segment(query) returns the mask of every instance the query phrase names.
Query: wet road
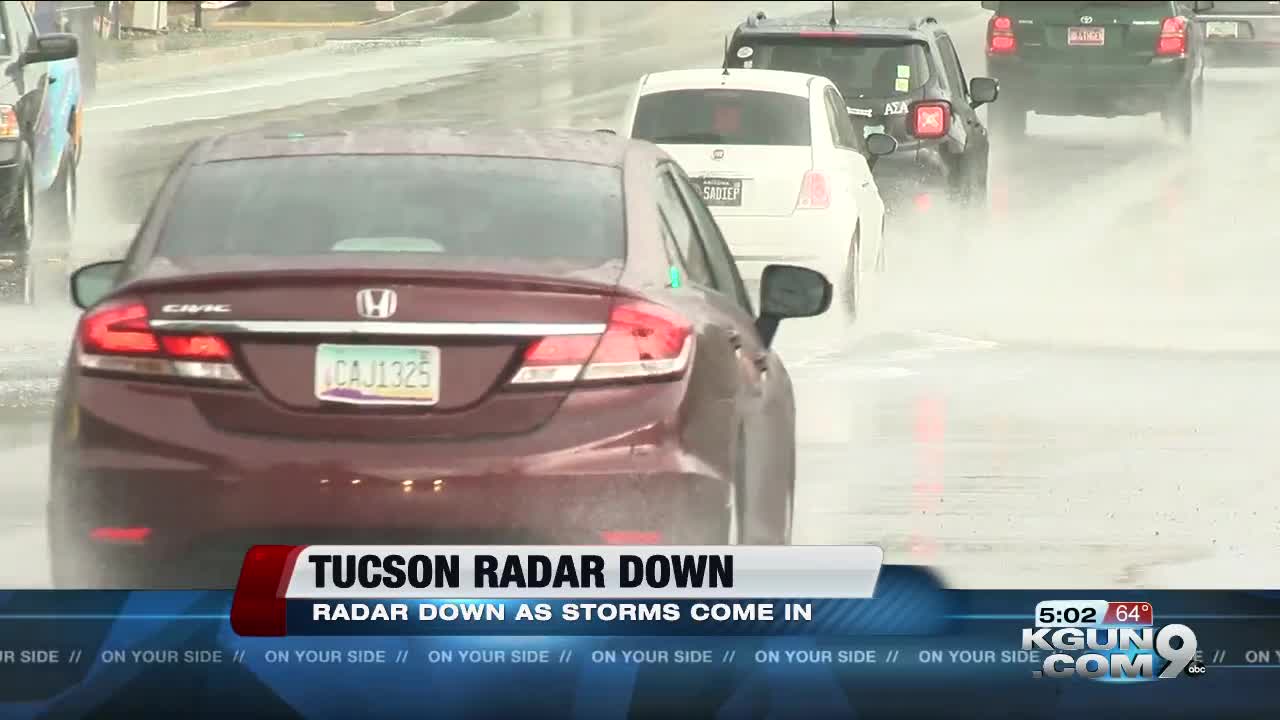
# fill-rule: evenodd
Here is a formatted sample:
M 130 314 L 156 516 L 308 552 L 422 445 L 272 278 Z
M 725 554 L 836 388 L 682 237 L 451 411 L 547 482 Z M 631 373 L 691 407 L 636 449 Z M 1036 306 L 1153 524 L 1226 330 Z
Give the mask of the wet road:
M 1280 534 L 1280 451 L 1270 437 L 1280 395 L 1280 335 L 1273 272 L 1280 255 L 1273 200 L 1266 191 L 1280 168 L 1280 135 L 1268 121 L 1280 105 L 1280 73 L 1214 73 L 1199 137 L 1189 153 L 1163 140 L 1157 118 L 1102 120 L 1032 117 L 1030 140 L 1014 148 L 996 144 L 990 222 L 962 233 L 892 237 L 890 264 L 856 332 L 845 332 L 819 319 L 784 327 L 779 344 L 796 380 L 800 444 L 797 543 L 873 542 L 886 546 L 888 561 L 935 564 L 950 584 L 969 587 L 1234 587 L 1280 585 L 1280 565 L 1272 561 Z M 593 127 L 613 125 L 636 78 L 647 71 L 717 63 L 723 34 L 756 6 L 780 14 L 806 3 L 549 3 L 492 24 L 383 31 L 278 58 L 217 68 L 203 76 L 157 83 L 141 81 L 105 88 L 91 120 L 85 191 L 94 230 L 77 239 L 77 258 L 109 255 L 143 211 L 149 193 L 188 142 L 209 133 L 268 125 L 298 129 L 400 120 L 485 124 Z M 75 312 L 52 298 L 36 310 L 1 308 L 0 319 L 9 331 L 0 348 L 0 458 L 8 469 L 0 483 L 0 557 L 0 586 L 41 586 L 47 582 L 43 521 L 46 419 Z M 947 16 L 970 76 L 981 74 L 984 16 Z

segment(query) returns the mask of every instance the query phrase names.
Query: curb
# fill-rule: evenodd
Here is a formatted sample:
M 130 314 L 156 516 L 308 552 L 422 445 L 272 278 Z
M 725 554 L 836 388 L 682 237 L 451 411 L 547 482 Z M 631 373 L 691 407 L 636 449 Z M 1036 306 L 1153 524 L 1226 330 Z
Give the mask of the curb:
M 163 53 L 147 57 L 113 63 L 100 64 L 97 71 L 98 83 L 103 84 L 132 79 L 160 80 L 189 75 L 200 70 L 226 63 L 265 57 L 316 47 L 323 44 L 326 38 L 325 34 L 317 32 L 284 36 L 247 44 L 203 48 L 171 53 Z
M 245 29 L 278 29 L 282 28 L 303 29 L 351 29 L 371 27 L 408 20 L 423 21 L 439 21 L 465 10 L 476 4 L 480 0 L 449 0 L 439 5 L 409 10 L 388 16 L 359 21 L 299 23 L 283 21 L 266 21 L 262 22 L 240 21 L 214 22 L 209 27 L 216 28 Z

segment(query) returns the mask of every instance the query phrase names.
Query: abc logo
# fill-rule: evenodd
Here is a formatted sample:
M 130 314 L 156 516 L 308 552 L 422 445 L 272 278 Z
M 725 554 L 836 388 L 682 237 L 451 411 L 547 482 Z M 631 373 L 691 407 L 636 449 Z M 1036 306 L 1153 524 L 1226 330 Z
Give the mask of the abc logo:
M 1192 661 L 1186 668 L 1184 672 L 1189 677 L 1200 677 L 1206 674 L 1207 670 L 1207 666 L 1203 663 L 1198 661 Z

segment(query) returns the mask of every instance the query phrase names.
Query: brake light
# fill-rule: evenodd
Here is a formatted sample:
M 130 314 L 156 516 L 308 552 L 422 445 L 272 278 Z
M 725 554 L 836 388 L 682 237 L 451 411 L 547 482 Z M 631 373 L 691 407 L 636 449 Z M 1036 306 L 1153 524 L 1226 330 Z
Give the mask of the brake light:
M 92 539 L 99 542 L 121 544 L 142 544 L 150 537 L 152 530 L 148 527 L 126 527 L 122 528 L 108 527 L 101 527 L 93 529 L 90 535 Z
M 1017 39 L 1013 32 L 1013 23 L 1011 18 L 1006 16 L 994 16 L 989 23 L 987 55 L 1008 55 L 1017 53 Z
M 89 312 L 81 321 L 78 358 L 80 366 L 89 369 L 143 375 L 239 382 L 243 379 L 232 363 L 232 353 L 229 344 L 221 337 L 209 335 L 158 335 L 151 329 L 146 305 L 136 300 L 122 300 L 103 305 Z
M 614 306 L 604 333 L 600 335 L 551 336 L 537 340 L 526 349 L 522 366 L 512 379 L 512 385 L 568 383 L 576 380 L 590 382 L 669 378 L 681 375 L 687 366 L 692 346 L 692 328 L 689 322 L 665 307 L 643 301 L 627 301 Z
M 911 113 L 911 132 L 916 137 L 924 139 L 940 138 L 948 135 L 950 122 L 950 108 L 946 103 L 938 102 L 925 102 L 913 106 Z
M 1157 42 L 1156 55 L 1161 56 L 1180 56 L 1185 54 L 1187 50 L 1187 37 L 1188 27 L 1187 20 L 1182 17 L 1168 17 L 1163 20 L 1160 36 Z
M 826 209 L 830 206 L 831 196 L 830 182 L 824 173 L 814 170 L 810 170 L 804 175 L 797 202 L 796 209 Z

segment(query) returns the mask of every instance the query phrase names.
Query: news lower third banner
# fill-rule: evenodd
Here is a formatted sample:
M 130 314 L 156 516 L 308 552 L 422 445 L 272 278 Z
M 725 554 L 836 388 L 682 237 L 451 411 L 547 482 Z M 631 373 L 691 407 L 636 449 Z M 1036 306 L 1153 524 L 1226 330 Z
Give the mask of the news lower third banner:
M 486 717 L 626 719 L 641 717 L 1006 717 L 1245 718 L 1280 717 L 1280 591 L 950 591 L 926 568 L 880 565 L 879 550 L 862 548 L 645 548 L 373 548 L 273 548 L 249 557 L 236 592 L 0 591 L 0 718 L 211 716 L 294 718 L 363 717 Z
M 872 597 L 883 556 L 881 548 L 845 546 L 632 547 L 436 546 L 258 546 L 248 552 L 232 606 L 231 623 L 240 634 L 256 636 L 309 635 L 653 635 L 838 633 L 848 629 L 849 618 L 840 612 L 840 600 Z

